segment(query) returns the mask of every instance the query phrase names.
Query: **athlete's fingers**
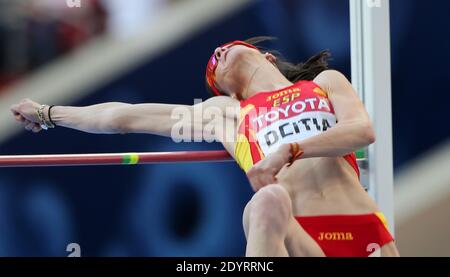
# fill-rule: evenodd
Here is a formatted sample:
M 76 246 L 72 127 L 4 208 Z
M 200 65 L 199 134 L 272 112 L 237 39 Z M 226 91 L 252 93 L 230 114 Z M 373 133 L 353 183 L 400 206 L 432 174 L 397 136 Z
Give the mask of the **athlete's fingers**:
M 20 105 L 14 104 L 16 105 L 12 105 L 10 108 L 10 110 L 13 114 L 14 115 L 20 114 L 18 110 L 19 106 Z
M 24 122 L 25 120 L 25 119 L 22 115 L 18 114 L 17 114 L 15 115 L 14 116 L 16 121 L 20 122 Z
M 31 121 L 25 119 L 25 120 L 21 122 L 24 127 L 31 123 Z
M 265 180 L 264 179 L 265 183 L 264 185 L 267 186 L 265 185 L 275 184 L 276 182 L 276 180 L 274 176 L 272 175 L 274 174 L 268 173 L 267 175 L 266 173 Z
M 259 171 L 256 165 L 255 165 L 247 172 L 247 176 L 252 187 L 255 192 L 259 190 L 260 186 L 259 175 Z
M 274 180 L 273 176 L 269 173 L 266 173 L 260 177 L 261 179 L 260 184 L 261 182 L 262 187 L 272 184 L 274 184 Z
M 251 185 L 254 191 L 257 192 L 260 188 L 261 187 L 259 181 L 259 179 L 255 176 L 256 177 L 252 177 L 250 180 Z
M 263 178 L 262 180 L 261 176 L 257 176 L 256 178 L 255 176 L 256 182 L 256 188 L 258 192 L 263 186 Z
M 25 128 L 27 131 L 31 131 L 35 125 L 36 124 L 32 122 L 28 122 L 30 123 L 26 124 Z
M 40 125 L 38 124 L 34 124 L 36 125 L 32 128 L 32 132 L 35 133 L 37 133 L 41 131 L 42 129 Z

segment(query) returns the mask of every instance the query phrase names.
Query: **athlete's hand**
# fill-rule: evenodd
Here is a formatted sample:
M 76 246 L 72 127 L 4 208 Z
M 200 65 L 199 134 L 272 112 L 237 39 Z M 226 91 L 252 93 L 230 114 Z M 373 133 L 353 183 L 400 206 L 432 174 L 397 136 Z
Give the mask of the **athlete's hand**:
M 39 132 L 43 129 L 40 126 L 38 117 L 37 112 L 40 106 L 39 104 L 29 99 L 24 99 L 19 103 L 11 106 L 10 110 L 15 118 L 15 120 L 22 124 L 26 130 L 31 131 L 35 133 Z
M 281 145 L 277 151 L 269 155 L 262 160 L 257 163 L 247 172 L 247 176 L 250 182 L 252 187 L 255 192 L 267 185 L 273 184 L 277 183 L 276 176 L 283 167 L 290 162 L 291 156 L 290 146 L 287 144 L 283 144 L 285 145 Z

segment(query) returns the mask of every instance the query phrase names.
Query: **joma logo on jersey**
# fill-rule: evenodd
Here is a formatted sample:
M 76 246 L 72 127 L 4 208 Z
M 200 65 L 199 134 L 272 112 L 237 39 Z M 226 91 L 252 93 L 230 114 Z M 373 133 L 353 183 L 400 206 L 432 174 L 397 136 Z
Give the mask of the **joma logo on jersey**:
M 326 241 L 350 241 L 354 240 L 353 234 L 350 232 L 320 232 L 319 235 L 318 239 L 321 241 L 325 240 Z
M 273 94 L 268 97 L 267 97 L 266 101 L 268 102 L 279 99 L 279 98 L 287 96 L 289 94 L 293 94 L 287 98 L 291 98 L 291 101 L 296 98 L 300 96 L 301 89 L 299 88 L 292 88 L 294 89 L 289 89 L 278 92 Z

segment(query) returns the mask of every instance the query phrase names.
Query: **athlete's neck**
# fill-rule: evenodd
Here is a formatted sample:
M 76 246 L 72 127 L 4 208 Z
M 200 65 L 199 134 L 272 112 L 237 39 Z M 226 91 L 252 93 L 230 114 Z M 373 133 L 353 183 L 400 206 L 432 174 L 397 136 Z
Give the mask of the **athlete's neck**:
M 242 98 L 246 99 L 260 92 L 266 92 L 278 90 L 292 85 L 293 83 L 288 80 L 277 68 L 270 64 L 264 63 L 257 67 L 253 73 L 248 82 L 247 88 L 241 93 Z

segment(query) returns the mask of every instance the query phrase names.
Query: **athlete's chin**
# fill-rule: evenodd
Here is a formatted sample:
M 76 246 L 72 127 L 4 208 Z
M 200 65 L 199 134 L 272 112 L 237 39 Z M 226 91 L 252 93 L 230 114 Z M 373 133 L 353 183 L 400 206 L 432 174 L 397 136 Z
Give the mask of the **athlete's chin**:
M 254 59 L 254 51 L 250 49 L 242 47 L 243 48 L 234 48 L 230 49 L 228 53 L 226 53 L 226 56 L 225 63 L 227 67 L 236 67 L 251 63 L 249 62 Z

